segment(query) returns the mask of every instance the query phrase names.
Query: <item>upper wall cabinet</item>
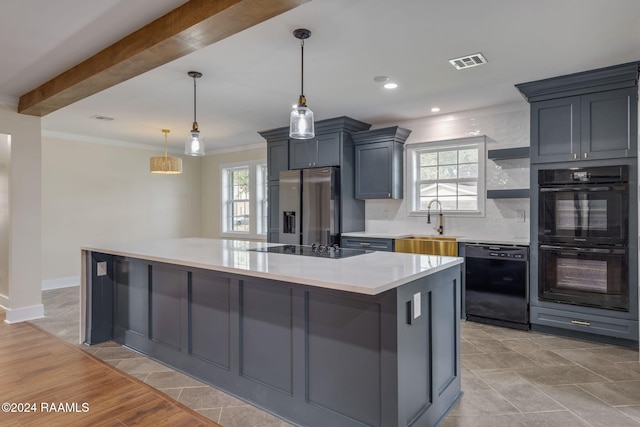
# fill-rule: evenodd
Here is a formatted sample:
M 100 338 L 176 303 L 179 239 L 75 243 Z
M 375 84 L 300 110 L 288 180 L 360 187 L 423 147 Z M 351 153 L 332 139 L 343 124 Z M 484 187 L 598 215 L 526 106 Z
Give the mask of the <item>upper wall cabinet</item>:
M 342 135 L 340 132 L 337 132 L 324 135 L 318 135 L 314 138 L 305 140 L 293 139 L 290 140 L 289 151 L 290 169 L 298 169 L 318 167 L 336 166 L 340 165 L 340 139 Z
M 615 158 L 637 157 L 638 89 L 638 63 L 633 63 L 518 85 L 518 89 L 522 92 L 531 104 L 531 163 L 538 163 L 595 160 Z
M 403 195 L 403 155 L 404 143 L 411 132 L 410 130 L 396 126 L 386 128 L 354 133 L 352 137 L 355 145 L 355 191 L 357 199 L 401 199 Z
M 283 139 L 281 140 L 267 141 L 268 175 L 268 180 L 278 180 L 280 171 L 285 171 L 289 169 L 288 160 L 289 160 L 288 153 L 288 139 Z

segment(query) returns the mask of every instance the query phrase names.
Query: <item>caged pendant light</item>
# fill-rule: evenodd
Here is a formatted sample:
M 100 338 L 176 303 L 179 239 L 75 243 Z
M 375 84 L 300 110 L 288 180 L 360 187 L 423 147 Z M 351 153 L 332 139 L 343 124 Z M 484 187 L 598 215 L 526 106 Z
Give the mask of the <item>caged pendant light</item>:
M 185 154 L 193 156 L 204 156 L 205 154 L 204 139 L 198 128 L 198 124 L 196 118 L 196 79 L 202 77 L 202 73 L 195 71 L 189 71 L 188 75 L 193 78 L 194 88 L 194 117 L 192 129 L 187 137 L 185 145 Z
M 309 139 L 315 137 L 314 126 L 314 116 L 312 111 L 306 106 L 306 99 L 304 95 L 304 40 L 310 37 L 311 33 L 308 29 L 295 29 L 293 35 L 300 40 L 301 46 L 301 93 L 298 99 L 298 104 L 293 106 L 290 117 L 290 130 L 289 135 L 291 138 L 302 139 Z
M 157 174 L 182 174 L 182 158 L 176 157 L 168 156 L 167 152 L 168 148 L 168 143 L 167 134 L 171 131 L 168 129 L 162 129 L 162 131 L 165 135 L 165 149 L 164 156 L 150 158 L 150 172 Z

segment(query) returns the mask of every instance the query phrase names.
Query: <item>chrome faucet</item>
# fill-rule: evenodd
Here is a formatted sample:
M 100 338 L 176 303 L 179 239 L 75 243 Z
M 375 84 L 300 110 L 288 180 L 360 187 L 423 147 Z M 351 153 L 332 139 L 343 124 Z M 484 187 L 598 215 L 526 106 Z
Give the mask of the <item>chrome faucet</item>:
M 438 204 L 439 208 L 439 214 L 438 227 L 434 227 L 434 229 L 439 233 L 437 234 L 442 235 L 444 231 L 443 214 L 442 210 L 442 206 L 438 199 L 434 199 L 429 202 L 429 203 L 427 207 L 428 208 L 427 215 L 427 224 L 431 224 L 431 212 L 430 214 L 432 204 L 435 202 Z

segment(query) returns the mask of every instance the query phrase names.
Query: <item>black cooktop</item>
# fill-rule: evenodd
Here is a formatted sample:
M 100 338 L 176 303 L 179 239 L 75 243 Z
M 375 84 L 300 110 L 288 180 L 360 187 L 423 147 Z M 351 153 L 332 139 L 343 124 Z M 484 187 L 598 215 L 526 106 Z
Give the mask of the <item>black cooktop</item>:
M 274 253 L 317 257 L 335 259 L 343 258 L 370 253 L 375 251 L 360 249 L 341 248 L 334 246 L 314 245 L 309 246 L 305 245 L 291 245 L 273 246 L 253 249 L 249 249 L 250 251 Z

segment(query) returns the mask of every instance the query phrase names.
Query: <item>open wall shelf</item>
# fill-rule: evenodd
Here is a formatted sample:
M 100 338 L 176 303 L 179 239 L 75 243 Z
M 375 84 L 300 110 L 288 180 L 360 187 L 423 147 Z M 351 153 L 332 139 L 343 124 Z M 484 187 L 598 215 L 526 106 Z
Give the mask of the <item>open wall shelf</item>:
M 516 148 L 496 149 L 492 150 L 488 150 L 487 155 L 488 159 L 497 160 L 501 160 L 523 158 L 529 158 L 530 154 L 530 147 L 518 147 Z

